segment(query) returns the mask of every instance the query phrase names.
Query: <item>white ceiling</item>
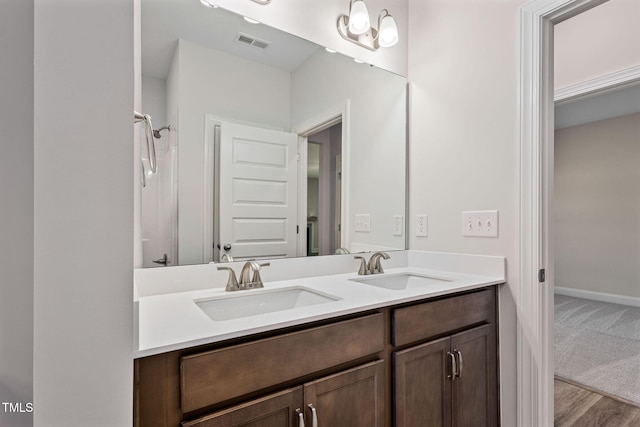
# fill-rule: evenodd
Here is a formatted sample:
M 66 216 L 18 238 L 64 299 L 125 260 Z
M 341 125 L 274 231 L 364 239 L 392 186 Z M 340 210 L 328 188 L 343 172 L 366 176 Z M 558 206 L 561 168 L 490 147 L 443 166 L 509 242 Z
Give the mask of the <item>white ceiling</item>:
M 290 71 L 294 70 L 320 47 L 310 42 L 264 25 L 247 23 L 242 17 L 221 8 L 210 8 L 202 5 L 199 0 L 142 0 L 141 22 L 142 26 L 141 46 L 142 50 L 142 75 L 160 78 L 166 78 L 178 39 L 183 39 L 269 65 Z M 239 31 L 272 43 L 264 50 L 235 41 Z

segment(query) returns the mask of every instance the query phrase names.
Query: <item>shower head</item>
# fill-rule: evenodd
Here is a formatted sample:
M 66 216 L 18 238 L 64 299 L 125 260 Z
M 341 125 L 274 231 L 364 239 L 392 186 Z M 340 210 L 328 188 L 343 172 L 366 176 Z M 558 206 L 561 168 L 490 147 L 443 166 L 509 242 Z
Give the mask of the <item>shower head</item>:
M 160 132 L 163 130 L 169 130 L 170 132 L 170 125 L 166 126 L 165 126 L 153 131 L 154 138 L 159 139 L 161 138 L 161 136 Z

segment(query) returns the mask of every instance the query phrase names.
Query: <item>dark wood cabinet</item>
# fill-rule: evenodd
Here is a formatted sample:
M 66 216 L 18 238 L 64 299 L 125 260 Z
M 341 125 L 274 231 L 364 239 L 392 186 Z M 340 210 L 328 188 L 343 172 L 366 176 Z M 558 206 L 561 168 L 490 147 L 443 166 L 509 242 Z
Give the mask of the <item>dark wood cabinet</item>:
M 430 426 L 434 427 L 449 426 L 451 422 L 451 380 L 447 378 L 450 374 L 447 354 L 450 346 L 450 338 L 446 338 L 420 345 L 394 353 L 395 403 L 395 426 L 399 427 L 420 426 Z
M 174 351 L 134 360 L 134 427 L 286 427 L 314 427 L 314 415 L 319 427 L 413 427 L 418 426 L 493 427 L 499 425 L 498 408 L 496 286 L 389 307 L 350 316 L 237 339 L 232 341 Z
M 280 392 L 219 411 L 188 422 L 182 423 L 182 427 L 286 427 L 315 426 L 383 427 L 384 423 L 384 362 L 378 361 L 345 371 L 307 383 L 302 386 Z
M 395 427 L 423 426 L 486 427 L 497 426 L 497 396 L 498 392 L 495 327 L 492 323 L 394 353 L 395 391 Z
M 304 385 L 305 406 L 307 407 L 309 416 L 307 426 L 313 426 L 313 415 L 310 408 L 314 408 L 316 413 L 318 427 L 344 426 L 355 427 L 383 427 L 385 416 L 385 404 L 384 361 L 378 361 L 369 364 L 308 383 Z
M 303 410 L 302 387 L 298 387 L 280 392 L 204 416 L 198 419 L 182 423 L 182 427 L 296 427 L 300 427 L 298 414 Z

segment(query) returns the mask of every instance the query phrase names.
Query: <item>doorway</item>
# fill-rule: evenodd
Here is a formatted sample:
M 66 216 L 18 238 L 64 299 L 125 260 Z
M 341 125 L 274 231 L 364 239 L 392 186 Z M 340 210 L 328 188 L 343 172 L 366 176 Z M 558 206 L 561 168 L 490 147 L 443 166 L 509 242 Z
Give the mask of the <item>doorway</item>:
M 324 255 L 334 254 L 341 244 L 340 236 L 342 207 L 341 199 L 342 189 L 342 123 L 339 122 L 323 130 L 309 134 L 307 138 L 307 228 L 307 256 Z
M 605 0 L 532 0 L 521 8 L 520 127 L 520 186 L 518 246 L 519 250 L 518 265 L 520 281 L 517 286 L 518 324 L 518 348 L 517 359 L 518 383 L 524 385 L 518 389 L 518 425 L 553 425 L 554 420 L 553 383 L 553 330 L 554 248 L 552 242 L 554 227 L 553 218 L 553 122 L 553 26 L 594 7 Z

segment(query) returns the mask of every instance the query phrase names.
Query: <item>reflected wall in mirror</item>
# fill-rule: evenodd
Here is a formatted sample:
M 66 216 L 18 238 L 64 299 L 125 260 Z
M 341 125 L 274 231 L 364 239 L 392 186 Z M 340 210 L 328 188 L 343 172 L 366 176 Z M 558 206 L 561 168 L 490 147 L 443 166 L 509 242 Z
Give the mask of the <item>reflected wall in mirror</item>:
M 242 17 L 220 8 L 205 8 L 196 0 L 142 0 L 142 100 L 144 113 L 151 114 L 156 129 L 166 128 L 156 135 L 158 174 L 148 175 L 146 187 L 142 189 L 143 258 L 145 267 L 160 266 L 165 253 L 170 265 L 295 256 L 328 255 L 332 253 L 406 249 L 404 222 L 406 203 L 406 78 L 331 52 L 322 47 L 264 25 L 247 23 Z M 397 218 L 403 222 L 398 233 Z

